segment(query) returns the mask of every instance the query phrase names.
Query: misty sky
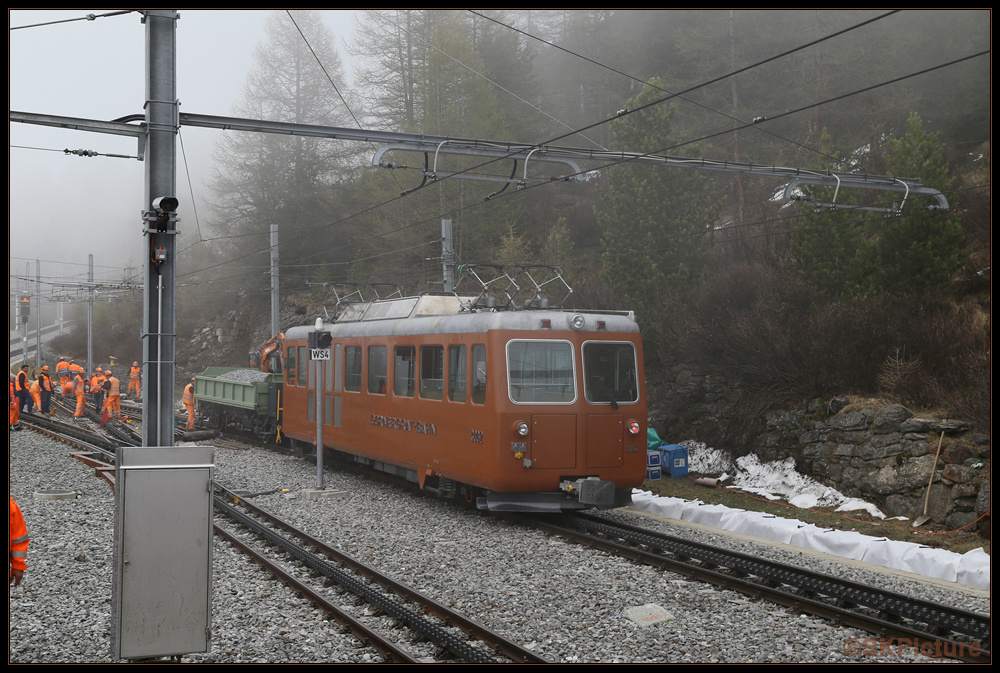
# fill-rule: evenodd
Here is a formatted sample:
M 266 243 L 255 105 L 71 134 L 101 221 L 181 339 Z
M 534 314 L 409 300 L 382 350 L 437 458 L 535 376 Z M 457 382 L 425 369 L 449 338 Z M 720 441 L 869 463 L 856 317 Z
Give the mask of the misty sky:
M 42 274 L 84 277 L 88 252 L 94 254 L 100 277 L 117 280 L 128 263 L 140 269 L 144 255 L 139 214 L 142 207 L 143 164 L 134 159 L 64 156 L 63 148 L 135 155 L 136 141 L 114 136 L 18 124 L 10 124 L 9 169 L 10 266 L 13 274 L 24 275 L 26 258 L 33 276 L 35 258 L 43 259 Z M 144 28 L 137 13 L 10 31 L 9 45 L 9 107 L 13 110 L 106 120 L 144 112 Z M 183 112 L 228 115 L 245 84 L 255 46 L 264 38 L 263 29 L 270 10 L 184 10 L 178 23 L 178 94 Z M 207 236 L 206 184 L 212 173 L 212 147 L 224 131 L 183 127 L 179 138 L 177 184 L 184 245 L 190 243 L 198 223 L 192 208 L 191 187 L 200 210 L 202 232 Z M 347 77 L 351 75 L 351 62 L 344 46 L 351 36 L 355 11 L 322 9 L 322 17 L 335 36 Z M 99 14 L 108 10 L 10 10 L 8 24 L 12 27 Z M 954 56 L 964 53 L 962 48 L 948 52 Z
M 142 240 L 139 217 L 143 192 L 143 164 L 135 159 L 65 156 L 63 149 L 90 149 L 102 153 L 136 155 L 136 141 L 122 137 L 10 123 L 9 202 L 11 273 L 23 276 L 27 257 L 34 276 L 35 258 L 42 258 L 42 274 L 85 277 L 86 266 L 55 265 L 43 260 L 85 264 L 89 253 L 94 254 L 95 267 L 111 265 L 117 269 L 101 269 L 107 278 L 120 279 L 124 264 L 142 265 Z M 105 120 L 144 112 L 144 28 L 137 13 L 10 31 L 9 49 L 9 110 Z M 228 115 L 244 84 L 269 11 L 184 10 L 177 26 L 178 62 L 177 90 L 183 112 Z M 180 132 L 196 199 L 204 197 L 211 172 L 211 148 L 222 131 L 186 127 Z M 107 9 L 9 11 L 9 27 L 14 27 L 104 13 Z M 334 34 L 348 75 L 351 68 L 343 40 L 350 37 L 354 11 L 322 10 L 323 19 Z M 177 145 L 181 230 L 193 231 L 196 226 L 180 143 Z M 203 231 L 208 210 L 199 202 Z M 20 146 L 60 151 L 22 150 Z

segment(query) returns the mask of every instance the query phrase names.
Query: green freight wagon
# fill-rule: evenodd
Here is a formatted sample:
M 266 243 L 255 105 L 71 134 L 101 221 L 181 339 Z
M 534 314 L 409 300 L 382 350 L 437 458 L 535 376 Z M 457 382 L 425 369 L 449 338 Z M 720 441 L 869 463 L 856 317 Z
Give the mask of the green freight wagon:
M 276 440 L 280 426 L 281 393 L 283 377 L 281 373 L 264 373 L 251 369 L 219 367 L 208 367 L 203 374 L 195 376 L 195 397 L 200 413 L 208 418 L 221 431 L 235 426 L 251 432 L 265 441 Z

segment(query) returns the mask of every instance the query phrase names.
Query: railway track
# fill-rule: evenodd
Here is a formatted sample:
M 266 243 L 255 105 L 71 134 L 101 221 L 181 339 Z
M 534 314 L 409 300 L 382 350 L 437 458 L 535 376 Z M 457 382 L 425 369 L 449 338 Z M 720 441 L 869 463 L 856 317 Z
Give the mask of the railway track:
M 941 643 L 938 655 L 973 662 L 989 661 L 991 657 L 989 617 L 837 579 L 785 565 L 772 563 L 755 556 L 732 552 L 587 515 L 521 518 L 517 521 L 549 533 L 580 541 L 584 544 L 674 571 L 687 577 L 707 582 L 852 627 L 862 629 L 900 643 Z M 97 468 L 98 473 L 113 479 L 113 469 L 95 456 L 76 454 L 77 458 Z M 241 497 L 240 502 L 249 511 L 253 507 Z M 229 493 L 224 499 L 234 500 L 240 496 Z M 421 607 L 414 611 L 421 614 L 432 609 Z M 379 607 L 396 620 L 391 610 Z M 24 420 L 29 423 L 35 421 L 26 414 Z M 444 617 L 453 623 L 453 617 Z
M 359 597 L 375 609 L 389 616 L 398 624 L 405 626 L 407 634 L 419 634 L 438 647 L 437 659 L 446 656 L 470 663 L 499 663 L 506 662 L 547 663 L 544 658 L 363 564 L 252 505 L 238 495 L 221 488 L 215 499 L 216 510 L 283 551 L 300 563 Z M 226 540 L 347 628 L 362 642 L 380 652 L 387 661 L 413 663 L 420 662 L 411 653 L 348 612 L 269 558 L 270 554 L 254 548 L 238 535 L 217 524 L 213 527 L 217 536 Z M 114 442 L 89 430 L 47 418 L 24 414 L 22 420 L 28 428 L 82 449 L 72 456 L 94 468 L 97 474 L 114 486 Z M 279 529 L 319 550 L 319 555 L 270 528 Z M 242 507 L 236 508 L 229 502 L 238 502 Z
M 437 645 L 441 652 L 468 663 L 500 663 L 512 661 L 523 663 L 547 663 L 546 659 L 389 577 L 260 509 L 233 492 L 217 488 L 216 509 L 281 548 L 288 554 L 314 571 L 331 580 Z M 285 532 L 320 552 L 322 556 L 313 553 L 268 526 Z M 244 514 L 226 500 L 238 503 L 254 517 Z M 398 661 L 402 654 L 391 654 L 391 660 Z M 279 571 L 270 566 L 271 573 Z
M 902 642 L 914 644 L 931 643 L 947 656 L 973 663 L 991 662 L 989 616 L 981 615 L 744 554 L 585 514 L 517 516 L 509 517 L 518 523 L 638 561 L 670 570 L 685 576 L 766 600 Z
M 82 425 L 62 422 L 47 416 L 26 412 L 22 412 L 20 416 L 20 422 L 26 427 L 34 431 L 43 433 L 60 441 L 71 444 L 79 448 L 99 452 L 106 457 L 113 457 L 116 448 L 119 444 L 103 435 L 97 433 Z

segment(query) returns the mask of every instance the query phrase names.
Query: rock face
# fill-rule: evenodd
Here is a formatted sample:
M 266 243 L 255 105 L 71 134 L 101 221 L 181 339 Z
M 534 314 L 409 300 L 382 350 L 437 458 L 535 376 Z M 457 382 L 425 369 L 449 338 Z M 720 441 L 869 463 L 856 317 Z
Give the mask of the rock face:
M 668 442 L 692 438 L 722 448 L 756 454 L 763 460 L 782 460 L 793 457 L 799 470 L 844 493 L 874 501 L 892 516 L 920 516 L 931 483 L 927 512 L 932 521 L 959 528 L 976 520 L 989 509 L 990 453 L 989 436 L 971 432 L 972 425 L 961 420 L 916 418 L 910 410 L 899 404 L 877 407 L 859 405 L 842 396 L 827 400 L 809 400 L 794 408 L 757 410 L 745 402 L 748 397 L 728 389 L 724 382 L 700 376 L 691 370 L 678 368 L 665 379 L 650 382 L 650 425 Z M 934 462 L 942 432 L 944 436 L 939 457 Z M 742 446 L 733 446 L 733 437 L 743 439 Z M 739 428 L 738 432 L 726 432 L 731 425 Z M 978 529 L 984 522 L 973 524 Z M 989 525 L 985 519 L 985 535 Z

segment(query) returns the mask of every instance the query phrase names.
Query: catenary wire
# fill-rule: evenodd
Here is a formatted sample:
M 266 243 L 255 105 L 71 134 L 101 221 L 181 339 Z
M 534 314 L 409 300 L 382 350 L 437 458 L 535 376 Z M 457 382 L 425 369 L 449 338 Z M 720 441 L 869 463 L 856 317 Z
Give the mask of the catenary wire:
M 732 76 L 784 56 L 816 44 L 875 20 L 875 18 L 843 30 L 774 56 L 692 87 L 673 95 L 664 97 L 634 110 L 629 110 L 630 114 L 663 102 L 677 95 L 683 94 Z M 768 120 L 779 118 L 847 97 L 900 81 L 974 58 L 990 52 L 986 50 L 978 53 L 925 69 L 855 91 L 789 111 L 764 118 Z M 394 197 L 342 219 L 316 227 L 301 233 L 295 240 L 311 233 L 317 232 L 368 212 L 387 204 L 397 201 L 402 197 Z M 269 247 L 264 249 L 207 267 L 198 271 L 185 273 L 185 276 L 227 264 L 236 262 L 269 249 Z M 657 153 L 661 153 L 671 149 L 703 140 L 720 134 L 716 133 L 659 150 Z M 481 167 L 502 159 L 502 158 L 483 162 L 471 168 L 442 179 L 449 179 L 460 175 L 472 169 Z M 382 236 L 426 223 L 432 220 L 419 221 L 379 235 Z M 467 205 L 457 209 L 450 209 L 454 213 L 480 206 L 482 202 Z M 582 131 L 613 120 L 609 118 L 584 127 Z M 631 158 L 607 164 L 603 167 L 605 168 L 631 160 Z M 541 144 L 541 146 L 567 136 L 562 135 Z M 528 185 L 525 189 L 531 189 L 540 185 Z M 510 197 L 510 194 L 501 194 L 498 198 Z M 728 129 L 720 133 L 729 133 L 733 129 Z M 655 153 L 651 152 L 641 156 L 647 156 Z M 435 214 L 434 219 L 438 218 Z
M 746 123 L 744 120 L 680 94 L 676 94 L 668 89 L 612 67 L 593 59 L 504 23 L 474 10 L 466 10 L 471 13 L 553 48 L 559 50 L 597 66 L 622 76 L 643 86 L 648 86 L 667 94 L 676 96 L 686 102 L 739 123 Z M 836 160 L 836 158 L 806 145 L 785 137 L 761 127 L 755 127 L 756 130 L 826 158 Z M 844 30 L 852 30 L 890 16 L 902 10 L 893 10 Z

